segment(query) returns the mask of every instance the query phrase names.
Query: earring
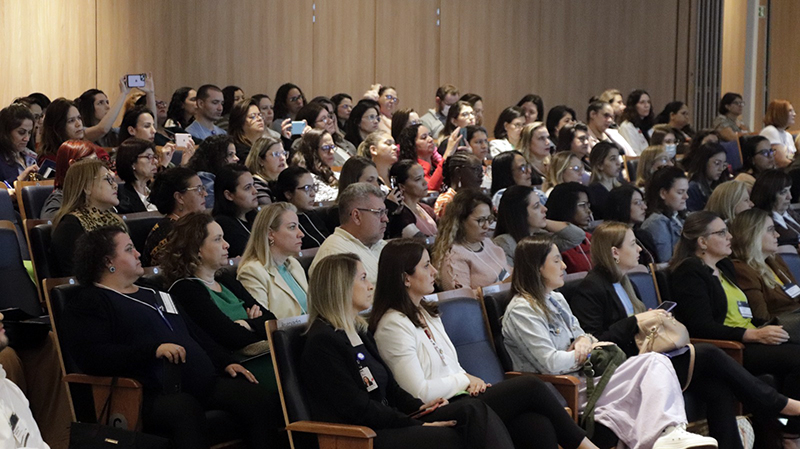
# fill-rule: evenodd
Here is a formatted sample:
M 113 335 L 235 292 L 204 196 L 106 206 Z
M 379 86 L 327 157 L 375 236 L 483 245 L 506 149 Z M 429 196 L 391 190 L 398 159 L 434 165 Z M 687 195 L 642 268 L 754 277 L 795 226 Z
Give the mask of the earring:
M 110 273 L 114 273 L 116 270 L 114 266 L 110 266 L 108 269 Z
M 270 239 L 268 241 L 268 245 L 271 246 L 274 244 L 274 240 Z
M 461 182 L 459 179 L 457 188 L 460 189 L 461 187 Z
M 616 264 L 619 264 L 620 261 L 618 257 L 617 259 L 615 256 L 614 260 Z

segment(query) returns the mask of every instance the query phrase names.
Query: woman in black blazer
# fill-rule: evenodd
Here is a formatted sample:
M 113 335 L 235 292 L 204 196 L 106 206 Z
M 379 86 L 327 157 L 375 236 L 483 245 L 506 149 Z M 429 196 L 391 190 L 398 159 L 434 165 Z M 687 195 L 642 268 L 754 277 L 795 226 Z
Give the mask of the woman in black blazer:
M 312 417 L 317 420 L 367 426 L 376 432 L 374 448 L 413 448 L 417 449 L 476 448 L 509 448 L 513 446 L 503 424 L 490 408 L 480 401 L 466 397 L 450 403 L 441 397 L 425 404 L 399 387 L 382 359 L 363 319 L 357 314 L 371 307 L 374 286 L 366 279 L 366 272 L 358 257 L 349 253 L 326 257 L 317 265 L 314 276 L 309 282 L 309 328 L 301 359 L 300 375 L 310 403 Z M 423 416 L 415 417 L 418 412 L 423 412 Z
M 770 374 L 776 377 L 779 391 L 791 398 L 800 399 L 800 346 L 788 342 L 789 336 L 781 327 L 773 325 L 758 327 L 761 323 L 753 317 L 746 297 L 737 285 L 733 263 L 727 258 L 731 253 L 731 236 L 723 220 L 713 212 L 699 211 L 688 216 L 669 268 L 670 274 L 669 282 L 673 299 L 678 304 L 675 310 L 676 317 L 687 327 L 692 337 L 701 338 L 739 341 L 744 343 L 743 366 L 754 375 Z M 792 418 L 784 431 L 794 439 L 800 433 L 800 420 Z
M 133 137 L 126 140 L 118 147 L 116 160 L 117 176 L 126 183 L 120 186 L 118 193 L 119 203 L 117 210 L 119 214 L 133 213 L 157 210 L 156 206 L 149 202 L 148 197 L 150 192 L 148 185 L 156 174 L 158 165 L 155 157 L 155 144 L 151 141 Z
M 625 273 L 637 266 L 640 249 L 633 231 L 628 225 L 616 222 L 605 222 L 598 227 L 593 235 L 593 269 L 581 283 L 570 303 L 573 312 L 580 322 L 583 329 L 601 340 L 613 341 L 630 357 L 640 353 L 634 339 L 639 329 L 636 315 L 644 313 L 667 313 L 660 311 L 645 311 L 645 305 L 638 299 L 639 293 L 630 282 Z M 736 421 L 736 403 L 739 399 L 758 414 L 774 419 L 777 414 L 800 404 L 777 393 L 774 388 L 757 379 L 718 348 L 709 344 L 696 344 L 693 375 L 686 391 L 705 404 L 709 421 L 709 434 L 719 442 L 719 447 L 732 448 L 742 446 Z M 691 359 L 688 351 L 670 357 L 681 385 L 686 385 Z

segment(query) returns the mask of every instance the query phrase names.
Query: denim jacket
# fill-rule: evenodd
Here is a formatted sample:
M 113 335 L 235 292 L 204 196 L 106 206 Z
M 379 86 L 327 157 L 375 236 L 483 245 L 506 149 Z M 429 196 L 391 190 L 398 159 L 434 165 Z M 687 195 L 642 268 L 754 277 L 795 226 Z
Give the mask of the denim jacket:
M 657 212 L 652 214 L 642 223 L 641 229 L 648 231 L 653 239 L 656 249 L 656 258 L 658 263 L 667 262 L 671 259 L 675 245 L 679 241 L 683 225 L 683 220 L 676 216 L 669 217 Z

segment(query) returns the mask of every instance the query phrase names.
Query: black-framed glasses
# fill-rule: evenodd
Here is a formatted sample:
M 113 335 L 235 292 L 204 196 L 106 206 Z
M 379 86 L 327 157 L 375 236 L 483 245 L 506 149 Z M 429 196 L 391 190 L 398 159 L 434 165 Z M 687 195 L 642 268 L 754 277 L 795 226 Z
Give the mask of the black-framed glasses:
M 495 223 L 496 219 L 493 215 L 489 215 L 487 216 L 479 217 L 475 218 L 475 220 L 480 227 L 483 227 Z
M 374 213 L 378 215 L 380 217 L 388 216 L 388 210 L 385 208 L 378 209 L 366 208 L 355 208 L 360 211 L 364 211 Z
M 773 149 L 769 149 L 767 150 L 763 150 L 756 153 L 756 155 L 759 155 L 765 157 L 770 157 L 774 156 L 775 152 L 775 150 Z
M 323 145 L 319 148 L 324 152 L 331 153 L 335 150 L 336 146 L 334 145 Z
M 109 183 L 109 185 L 113 186 L 116 185 L 116 181 L 114 177 L 112 175 L 108 174 L 104 176 L 100 176 L 97 178 L 104 180 Z
M 302 97 L 302 95 L 295 95 L 297 96 L 290 97 L 288 100 L 288 102 L 293 103 L 299 101 Z
M 315 185 L 305 185 L 303 186 L 297 187 L 296 190 L 301 190 L 307 193 L 311 192 L 312 191 L 316 192 L 318 191 L 318 187 Z

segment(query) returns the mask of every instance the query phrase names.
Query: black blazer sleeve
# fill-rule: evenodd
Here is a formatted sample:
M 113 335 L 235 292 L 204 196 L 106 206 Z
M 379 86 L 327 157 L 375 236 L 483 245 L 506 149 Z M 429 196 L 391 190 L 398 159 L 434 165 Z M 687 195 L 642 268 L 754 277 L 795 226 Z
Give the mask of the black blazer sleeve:
M 630 355 L 635 347 L 634 338 L 638 330 L 638 324 L 635 316 L 628 317 L 624 312 L 624 308 L 621 304 L 611 283 L 605 279 L 598 273 L 592 270 L 580 284 L 571 302 L 571 306 L 573 313 L 579 321 L 583 330 L 591 334 L 601 341 L 612 341 Z
M 277 318 L 272 312 L 266 309 L 258 303 L 241 283 L 236 279 L 234 273 L 224 271 L 217 276 L 217 280 L 231 291 L 235 295 L 244 302 L 244 306 L 248 309 L 255 305 L 259 305 L 262 312 L 262 316 L 255 318 L 249 318 L 246 320 L 253 330 L 254 333 L 264 340 L 267 340 L 266 329 L 266 322 L 269 320 L 276 320 Z
M 321 321 L 315 321 L 309 331 L 306 343 L 301 358 L 301 374 L 304 386 L 312 403 L 312 412 L 316 418 L 356 425 L 365 425 L 374 429 L 397 428 L 420 425 L 421 422 L 410 418 L 404 413 L 371 397 L 371 393 L 367 392 L 360 379 L 351 346 L 344 332 L 335 330 L 329 325 Z M 387 393 L 398 388 L 392 378 Z M 416 409 L 423 404 L 417 400 Z
M 205 333 L 221 346 L 229 350 L 234 351 L 261 340 L 259 336 L 228 318 L 214 303 L 206 288 L 200 285 L 199 281 L 184 279 L 177 282 L 170 288 L 169 292 L 185 314 Z
M 118 195 L 119 203 L 117 207 L 118 214 L 122 214 L 144 212 L 147 210 L 134 188 L 132 184 L 124 183 L 118 190 Z
M 74 256 L 75 244 L 78 238 L 85 233 L 80 221 L 73 215 L 66 215 L 62 219 L 52 233 L 50 250 L 53 258 L 57 265 L 56 273 L 56 277 L 64 277 L 74 275 Z
M 673 299 L 678 305 L 675 309 L 675 315 L 688 329 L 692 337 L 702 338 L 741 341 L 746 329 L 730 327 L 723 324 L 727 309 L 727 300 L 723 289 L 718 279 L 713 276 L 713 271 L 697 258 L 691 257 L 682 263 L 670 274 L 669 281 Z M 734 282 L 736 276 L 727 278 Z
M 76 363 L 86 372 L 98 375 L 116 375 L 134 372 L 156 359 L 156 350 L 160 344 L 133 344 L 129 342 L 120 343 L 115 341 L 113 330 L 116 326 L 116 317 L 106 296 L 96 287 L 87 287 L 66 303 L 65 313 L 62 321 L 66 339 Z

